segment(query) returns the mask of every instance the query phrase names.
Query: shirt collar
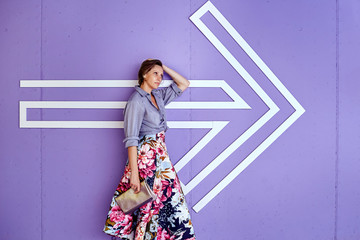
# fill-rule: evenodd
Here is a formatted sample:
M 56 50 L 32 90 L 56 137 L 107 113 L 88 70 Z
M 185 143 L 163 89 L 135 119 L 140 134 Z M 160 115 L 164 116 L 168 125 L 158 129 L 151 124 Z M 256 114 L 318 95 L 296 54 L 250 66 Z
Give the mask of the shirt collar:
M 138 85 L 136 85 L 135 88 L 138 93 L 142 96 L 144 97 L 144 96 L 150 99 L 151 99 L 151 98 L 150 94 L 145 91 Z M 155 97 L 157 95 L 157 91 L 152 90 L 151 92 L 154 96 Z
M 138 85 L 136 85 L 135 88 L 138 93 L 142 96 L 146 96 L 151 95 L 149 94 L 145 91 Z

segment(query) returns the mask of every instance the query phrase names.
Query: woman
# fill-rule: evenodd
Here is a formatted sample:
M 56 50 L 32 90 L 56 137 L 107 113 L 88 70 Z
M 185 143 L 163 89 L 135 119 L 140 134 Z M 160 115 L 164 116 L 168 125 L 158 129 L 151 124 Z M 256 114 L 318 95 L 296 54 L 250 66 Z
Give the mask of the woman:
M 165 106 L 181 94 L 189 86 L 190 82 L 178 73 L 164 65 L 158 59 L 148 59 L 143 62 L 139 70 L 138 77 L 139 85 L 135 87 L 135 91 L 130 97 L 124 111 L 125 146 L 128 150 L 128 160 L 125 168 L 125 172 L 114 194 L 103 231 L 107 234 L 125 239 L 172 239 L 176 240 L 183 239 L 194 240 L 195 236 L 188 208 L 177 175 L 168 155 L 165 143 L 165 132 L 168 128 L 166 123 Z M 136 193 L 140 190 L 140 182 L 144 178 L 157 196 L 156 200 L 142 206 L 132 214 L 124 214 L 120 208 L 113 199 L 132 187 Z M 163 77 L 163 71 L 169 74 L 174 81 L 169 87 L 158 89 Z

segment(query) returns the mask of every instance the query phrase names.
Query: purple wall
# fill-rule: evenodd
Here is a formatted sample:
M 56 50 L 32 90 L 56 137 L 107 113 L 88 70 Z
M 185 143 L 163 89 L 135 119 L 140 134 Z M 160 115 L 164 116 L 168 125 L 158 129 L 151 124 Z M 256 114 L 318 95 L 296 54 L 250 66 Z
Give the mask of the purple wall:
M 80 88 L 20 87 L 20 80 L 135 80 L 139 65 L 145 58 L 159 58 L 167 65 L 192 80 L 224 80 L 252 109 L 167 109 L 169 121 L 230 121 L 178 174 L 185 185 L 221 154 L 268 112 L 269 108 L 254 87 L 230 65 L 228 61 L 189 18 L 207 2 L 203 0 L 181 1 L 76 1 L 20 0 L 14 1 L 0 1 L 0 126 L 0 239 L 17 240 L 110 239 L 102 230 L 112 195 L 123 172 L 126 157 L 122 128 L 20 128 L 19 105 L 21 101 L 126 101 L 133 90 L 129 88 Z M 360 120 L 359 71 L 357 57 L 360 53 L 360 3 L 354 0 L 324 1 L 230 1 L 212 0 L 213 4 L 244 39 L 306 111 L 291 124 L 240 174 L 205 206 L 198 212 L 191 210 L 193 222 L 198 239 L 246 239 L 257 240 L 300 239 L 321 239 L 356 240 L 360 239 L 360 172 Z M 188 206 L 192 208 L 224 178 L 272 137 L 296 111 L 277 87 L 227 33 L 209 12 L 200 19 L 231 53 L 279 109 L 274 116 L 237 148 L 187 195 Z M 35 109 L 27 109 L 27 121 L 122 121 L 122 109 Z M 170 156 L 174 164 L 209 132 L 209 128 L 185 129 L 172 128 L 166 133 Z M 187 102 L 231 101 L 230 97 L 220 89 L 194 87 L 186 91 L 178 101 Z

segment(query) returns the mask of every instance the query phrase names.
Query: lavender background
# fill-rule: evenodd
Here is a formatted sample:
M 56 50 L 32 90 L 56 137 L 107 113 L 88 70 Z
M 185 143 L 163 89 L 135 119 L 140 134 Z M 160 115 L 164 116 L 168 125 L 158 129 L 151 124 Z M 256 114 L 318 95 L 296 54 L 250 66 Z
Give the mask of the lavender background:
M 26 79 L 70 79 L 135 79 L 139 65 L 145 58 L 157 58 L 189 79 L 223 79 L 251 106 L 252 110 L 168 110 L 168 120 L 226 120 L 231 121 L 178 175 L 185 184 L 269 109 L 188 18 L 207 1 L 201 0 L 111 1 L 51 1 L 47 0 L 9 1 L 1 0 L 0 5 L 0 127 L 0 238 L 9 240 L 110 239 L 102 230 L 112 195 L 123 171 L 126 155 L 123 143 L 123 129 L 33 129 L 19 128 L 19 101 L 57 100 L 112 101 L 126 100 L 133 90 L 129 88 L 19 88 L 19 81 Z M 359 70 L 357 61 L 360 51 L 360 2 L 355 0 L 320 1 L 291 1 L 213 0 L 212 2 L 244 38 L 307 111 L 226 188 L 198 213 L 190 212 L 198 239 L 275 239 L 327 239 L 360 240 L 360 149 Z M 194 205 L 288 117 L 294 111 L 279 92 L 223 30 L 210 15 L 206 14 L 202 19 L 222 41 L 281 109 L 273 119 L 236 151 L 193 191 L 186 196 L 190 208 Z M 122 120 L 122 110 L 110 110 L 30 109 L 29 120 Z M 171 159 L 175 164 L 209 129 L 170 129 L 167 133 L 167 142 Z M 211 101 L 230 100 L 220 89 L 188 89 L 179 101 Z

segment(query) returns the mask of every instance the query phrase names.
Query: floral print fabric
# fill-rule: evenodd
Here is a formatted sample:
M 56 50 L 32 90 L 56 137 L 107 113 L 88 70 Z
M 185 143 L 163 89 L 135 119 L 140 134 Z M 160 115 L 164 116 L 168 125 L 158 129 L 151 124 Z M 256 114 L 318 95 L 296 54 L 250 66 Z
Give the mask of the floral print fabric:
M 121 194 L 130 188 L 130 177 L 131 171 L 127 162 L 124 174 L 113 196 L 103 231 L 108 234 L 123 239 L 150 240 L 148 239 L 165 240 L 186 240 L 195 240 L 194 230 L 191 222 L 190 215 L 183 192 L 182 191 L 178 177 L 168 155 L 165 143 L 165 132 L 163 131 L 153 135 L 146 135 L 140 140 L 138 148 L 138 165 L 140 181 L 145 180 L 153 190 L 157 197 L 155 200 L 144 205 L 131 214 L 125 214 L 116 203 L 114 199 Z

